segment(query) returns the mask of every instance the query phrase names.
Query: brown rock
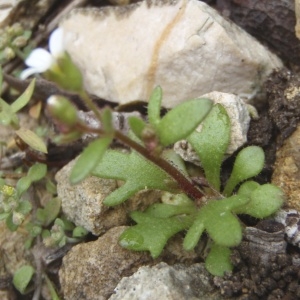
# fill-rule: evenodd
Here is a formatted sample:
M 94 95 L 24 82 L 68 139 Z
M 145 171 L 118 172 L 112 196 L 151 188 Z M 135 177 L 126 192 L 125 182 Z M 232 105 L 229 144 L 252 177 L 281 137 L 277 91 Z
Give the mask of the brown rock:
M 293 208 L 299 211 L 300 209 L 300 150 L 300 126 L 298 126 L 295 132 L 287 139 L 285 141 L 283 145 L 277 152 L 277 156 L 275 164 L 275 168 L 272 179 L 272 183 L 273 183 L 280 187 L 285 192 L 287 196 L 286 205 L 289 208 Z
M 65 300 L 99 300 L 106 299 L 112 294 L 114 289 L 123 276 L 131 276 L 141 265 L 148 265 L 153 261 L 149 254 L 145 252 L 139 252 L 129 251 L 119 246 L 117 242 L 120 235 L 126 227 L 116 227 L 110 230 L 102 236 L 96 241 L 84 244 L 80 244 L 72 248 L 68 254 L 64 257 L 62 267 L 59 273 L 60 281 Z

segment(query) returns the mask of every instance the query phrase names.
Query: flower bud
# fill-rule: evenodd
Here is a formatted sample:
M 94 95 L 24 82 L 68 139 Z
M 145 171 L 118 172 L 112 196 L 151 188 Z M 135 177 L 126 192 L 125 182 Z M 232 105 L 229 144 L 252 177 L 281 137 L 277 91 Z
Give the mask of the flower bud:
M 70 128 L 77 124 L 78 120 L 77 111 L 73 104 L 66 98 L 62 96 L 55 95 L 48 97 L 47 104 L 47 108 L 54 119 L 58 121 L 64 125 L 66 125 Z
M 77 66 L 73 62 L 70 57 L 68 53 L 64 52 L 61 56 L 56 58 L 56 63 L 51 66 L 49 70 L 45 72 L 45 77 L 49 80 L 57 83 L 59 86 L 68 91 L 74 92 L 78 92 L 80 93 L 83 89 L 83 81 L 81 72 Z

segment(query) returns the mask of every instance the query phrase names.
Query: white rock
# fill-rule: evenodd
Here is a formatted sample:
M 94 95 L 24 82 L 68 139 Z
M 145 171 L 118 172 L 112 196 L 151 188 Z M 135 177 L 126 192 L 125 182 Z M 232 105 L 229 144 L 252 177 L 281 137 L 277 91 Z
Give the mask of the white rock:
M 148 300 L 157 299 L 172 300 L 189 299 L 193 300 L 210 299 L 213 288 L 211 281 L 211 276 L 205 269 L 204 264 L 195 264 L 188 266 L 179 264 L 172 266 L 170 266 L 165 263 L 160 263 L 151 268 L 147 266 L 139 268 L 139 270 L 130 277 L 124 277 L 117 286 L 113 295 L 108 300 Z M 213 298 L 218 300 L 218 297 Z
M 87 91 L 105 99 L 123 104 L 136 100 L 148 100 L 150 92 L 155 86 L 160 85 L 165 93 L 163 103 L 165 107 L 172 107 L 185 100 L 216 90 L 224 92 L 253 96 L 260 90 L 262 83 L 266 77 L 273 69 L 282 67 L 281 61 L 253 38 L 237 26 L 224 19 L 213 9 L 201 1 L 193 0 L 167 0 L 163 1 L 149 0 L 126 6 L 118 7 L 90 8 L 76 10 L 60 24 L 65 33 L 65 47 L 84 75 L 85 84 Z
M 200 97 L 210 98 L 215 103 L 219 103 L 223 105 L 227 112 L 230 118 L 231 124 L 231 139 L 227 149 L 226 154 L 229 155 L 233 153 L 244 144 L 247 140 L 247 134 L 250 122 L 250 118 L 248 109 L 248 105 L 239 97 L 233 94 L 224 93 L 216 92 L 211 92 Z M 175 152 L 179 154 L 185 161 L 188 161 L 198 165 L 200 164 L 198 155 L 195 152 L 191 146 L 187 141 L 183 140 L 175 143 L 174 148 Z M 201 129 L 201 125 L 195 130 L 200 131 Z

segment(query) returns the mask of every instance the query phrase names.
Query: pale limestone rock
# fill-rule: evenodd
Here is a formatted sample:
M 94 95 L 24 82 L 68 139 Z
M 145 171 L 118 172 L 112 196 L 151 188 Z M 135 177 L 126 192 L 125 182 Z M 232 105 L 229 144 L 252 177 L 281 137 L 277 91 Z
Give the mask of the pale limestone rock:
M 248 105 L 239 97 L 235 95 L 226 93 L 215 92 L 211 92 L 200 97 L 210 98 L 214 103 L 219 103 L 223 105 L 227 112 L 230 118 L 231 122 L 231 139 L 227 149 L 226 154 L 229 155 L 233 153 L 244 144 L 247 140 L 247 134 L 250 122 L 250 118 L 248 109 Z M 175 152 L 179 154 L 185 161 L 188 161 L 198 165 L 200 164 L 198 155 L 195 152 L 192 147 L 187 141 L 183 140 L 175 143 L 174 148 Z M 195 130 L 201 131 L 201 125 Z
M 109 207 L 104 205 L 103 202 L 106 197 L 119 186 L 118 181 L 111 179 L 105 179 L 92 176 L 75 185 L 71 185 L 69 181 L 70 173 L 75 162 L 74 160 L 64 167 L 56 174 L 57 188 L 58 195 L 62 202 L 62 209 L 67 218 L 78 226 L 82 226 L 95 235 L 99 235 L 113 227 L 127 224 L 129 217 L 128 212 L 136 210 L 143 210 L 151 204 L 158 201 L 160 197 L 160 191 L 147 190 L 138 193 L 130 199 L 126 201 L 123 205 L 119 205 L 115 207 Z
M 201 1 L 193 0 L 182 0 L 164 1 L 152 0 L 121 7 L 88 8 L 76 10 L 60 24 L 65 34 L 65 45 L 66 49 L 83 73 L 87 91 L 105 99 L 123 104 L 136 100 L 147 101 L 151 91 L 155 86 L 160 85 L 164 93 L 163 105 L 169 108 L 185 100 L 213 91 L 233 93 L 251 97 L 257 93 L 266 77 L 273 69 L 282 67 L 281 61 L 253 38 L 237 26 L 224 19 L 213 9 Z
M 221 296 L 218 297 L 208 298 L 214 289 L 212 282 L 212 277 L 205 269 L 204 264 L 193 264 L 192 266 L 188 266 L 179 264 L 172 266 L 170 266 L 162 262 L 152 267 L 146 266 L 141 268 L 130 277 L 124 277 L 117 286 L 113 295 L 108 300 L 149 300 L 156 299 L 173 300 L 188 299 L 192 300 L 211 299 L 221 299 Z

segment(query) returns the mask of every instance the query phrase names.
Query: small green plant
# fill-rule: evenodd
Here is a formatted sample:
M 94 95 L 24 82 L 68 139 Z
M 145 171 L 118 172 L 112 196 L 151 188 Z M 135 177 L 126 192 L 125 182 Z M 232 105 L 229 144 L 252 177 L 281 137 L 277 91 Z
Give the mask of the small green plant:
M 123 180 L 124 184 L 108 196 L 103 203 L 112 206 L 120 204 L 139 191 L 146 189 L 158 189 L 178 195 L 176 204 L 157 203 L 152 205 L 144 212 L 132 212 L 131 217 L 137 224 L 124 231 L 120 238 L 120 244 L 125 248 L 139 251 L 148 250 L 154 258 L 160 255 L 169 238 L 181 231 L 187 231 L 183 244 L 184 249 L 191 250 L 196 246 L 204 231 L 211 237 L 211 250 L 206 259 L 206 267 L 212 274 L 221 276 L 232 269 L 230 261 L 230 248 L 238 245 L 242 239 L 242 225 L 236 214 L 247 214 L 257 218 L 265 218 L 276 212 L 283 202 L 283 194 L 279 188 L 270 184 L 261 185 L 253 181 L 245 181 L 261 173 L 264 165 L 264 154 L 262 149 L 256 146 L 250 146 L 242 149 L 236 158 L 231 175 L 224 187 L 221 186 L 220 178 L 221 166 L 230 138 L 230 120 L 223 106 L 219 104 L 213 105 L 209 99 L 195 99 L 187 101 L 171 110 L 164 116 L 160 117 L 162 92 L 158 86 L 153 92 L 148 105 L 148 123 L 135 117 L 129 119 L 131 131 L 128 137 L 112 127 L 110 112 L 105 109 L 99 116 L 103 129 L 96 130 L 88 128 L 74 117 L 72 122 L 68 121 L 64 124 L 70 126 L 70 132 L 91 132 L 98 133 L 99 137 L 88 145 L 77 161 L 71 173 L 70 181 L 75 184 L 90 174 L 99 177 Z M 187 139 L 192 145 L 199 157 L 209 186 L 204 193 L 192 182 L 182 160 L 168 147 L 181 139 Z M 129 153 L 107 149 L 114 137 L 132 149 Z M 64 123 L 64 117 L 51 99 L 50 110 L 55 118 Z M 194 130 L 202 122 L 202 131 L 198 132 Z M 235 188 L 240 184 L 239 190 Z
M 211 110 L 208 100 L 202 99 L 188 101 L 172 110 L 163 118 L 159 117 L 161 96 L 161 89 L 157 88 L 150 99 L 148 109 L 149 125 L 135 119 L 130 120 L 131 129 L 135 134 L 134 138 L 144 145 L 148 154 L 143 157 L 140 151 L 133 148 L 132 152 L 127 154 L 114 150 L 107 150 L 103 155 L 102 159 L 90 173 L 96 176 L 124 180 L 125 184 L 108 196 L 104 203 L 110 206 L 120 204 L 138 191 L 146 188 L 157 189 L 179 194 L 178 201 L 174 205 L 161 203 L 152 205 L 144 212 L 131 212 L 131 217 L 138 224 L 124 231 L 120 238 L 120 243 L 123 247 L 133 250 L 148 250 L 153 257 L 158 257 L 169 238 L 180 231 L 187 231 L 183 244 L 185 250 L 193 250 L 205 230 L 212 240 L 211 250 L 206 260 L 206 267 L 213 275 L 223 275 L 225 271 L 231 270 L 230 257 L 230 248 L 238 245 L 242 238 L 242 226 L 236 214 L 247 214 L 257 218 L 264 218 L 276 212 L 283 202 L 283 194 L 279 188 L 270 184 L 260 185 L 256 182 L 246 180 L 259 174 L 264 166 L 264 154 L 262 149 L 256 146 L 250 146 L 242 149 L 236 158 L 231 175 L 223 189 L 221 189 L 220 179 L 221 165 L 230 139 L 230 121 L 225 109 L 219 104 L 213 106 Z M 168 146 L 183 138 L 187 139 L 193 146 L 199 156 L 210 190 L 205 192 L 210 197 L 204 201 L 204 195 L 189 179 L 183 163 L 176 155 L 169 150 L 165 153 L 162 146 Z M 202 123 L 203 130 L 199 133 L 193 130 L 200 122 L 190 114 L 191 111 L 202 119 L 208 110 L 210 110 L 207 116 Z M 71 181 L 77 182 L 76 173 L 80 163 L 80 159 L 88 160 L 83 154 L 75 166 L 71 175 Z M 202 110 L 202 115 L 193 107 L 196 102 L 198 108 Z M 186 116 L 188 125 L 182 124 L 186 122 L 179 116 Z M 242 182 L 237 192 L 233 194 L 234 189 Z M 147 133 L 151 131 L 151 141 Z M 147 143 L 153 146 L 147 148 Z M 145 131 L 147 135 L 145 140 Z
M 245 181 L 260 173 L 264 165 L 264 154 L 262 149 L 256 146 L 250 146 L 242 149 L 236 158 L 230 178 L 223 186 L 221 182 L 221 166 L 230 138 L 230 120 L 223 106 L 219 104 L 214 105 L 210 99 L 193 99 L 183 103 L 161 116 L 162 91 L 160 87 L 155 88 L 149 100 L 147 121 L 132 116 L 129 120 L 131 131 L 126 135 L 113 127 L 111 110 L 107 109 L 100 111 L 88 96 L 83 87 L 81 74 L 62 47 L 63 33 L 59 28 L 50 38 L 50 52 L 35 49 L 26 62 L 29 66 L 20 76 L 24 78 L 35 73 L 44 73 L 45 77 L 54 81 L 65 89 L 78 93 L 88 108 L 92 111 L 101 123 L 101 129 L 91 128 L 77 117 L 77 110 L 68 99 L 57 95 L 51 96 L 48 101 L 48 109 L 55 122 L 62 129 L 62 133 L 56 140 L 60 142 L 70 141 L 85 133 L 94 133 L 98 137 L 88 145 L 77 160 L 71 173 L 70 180 L 74 185 L 90 175 L 106 178 L 111 178 L 124 181 L 123 185 L 109 195 L 105 200 L 106 205 L 113 206 L 123 203 L 140 190 L 149 189 L 158 189 L 176 195 L 177 200 L 174 204 L 158 203 L 151 205 L 143 212 L 132 212 L 131 217 L 137 223 L 122 233 L 119 243 L 125 248 L 138 251 L 149 251 L 154 258 L 160 255 L 169 238 L 181 231 L 186 232 L 183 244 L 184 249 L 192 251 L 205 231 L 211 239 L 211 249 L 206 259 L 206 267 L 212 274 L 220 276 L 232 269 L 230 258 L 231 248 L 238 245 L 242 238 L 242 226 L 237 214 L 247 214 L 257 218 L 264 218 L 276 212 L 283 203 L 283 194 L 279 188 L 270 184 L 260 184 L 253 181 Z M 176 141 L 187 139 L 199 156 L 208 186 L 203 190 L 192 181 L 183 161 L 170 148 Z M 115 138 L 129 148 L 129 152 L 109 149 L 110 144 Z M 59 242 L 64 240 L 62 232 L 64 225 L 58 220 L 53 234 Z M 194 131 L 202 123 L 201 133 Z M 45 60 L 38 59 L 43 52 Z M 48 61 L 42 65 L 41 61 Z

